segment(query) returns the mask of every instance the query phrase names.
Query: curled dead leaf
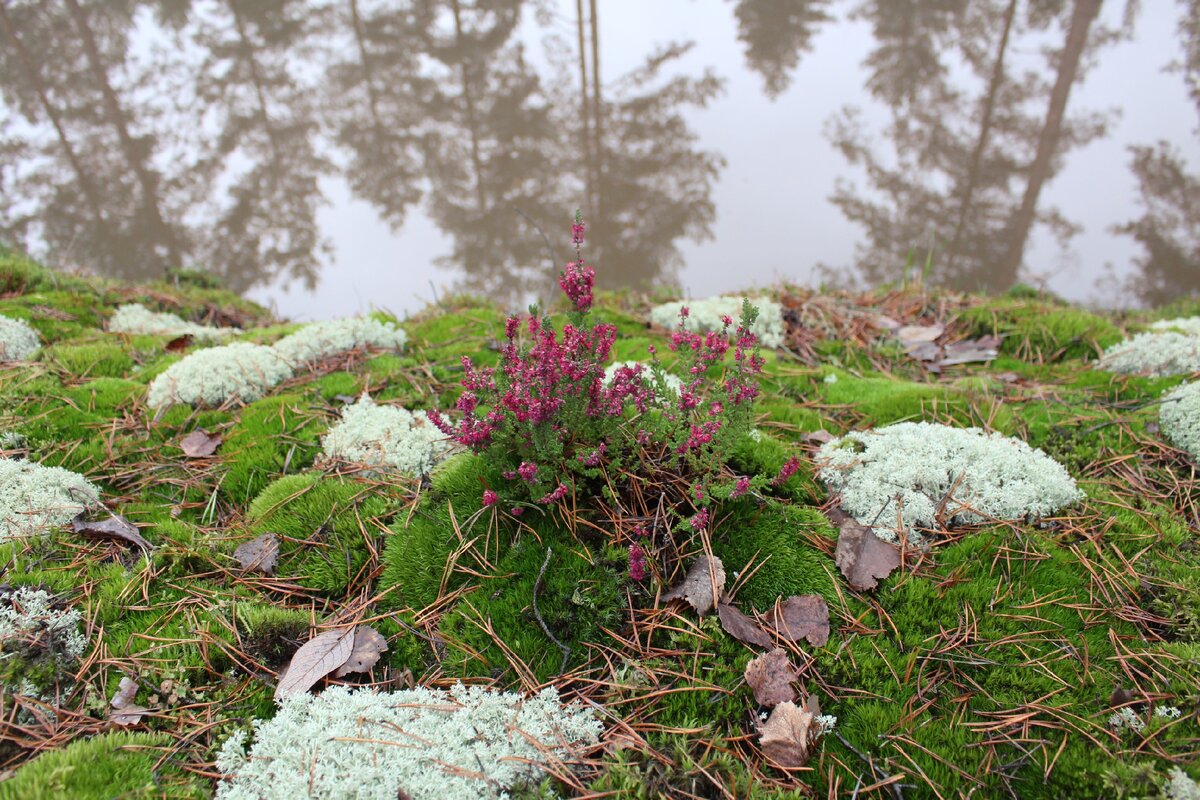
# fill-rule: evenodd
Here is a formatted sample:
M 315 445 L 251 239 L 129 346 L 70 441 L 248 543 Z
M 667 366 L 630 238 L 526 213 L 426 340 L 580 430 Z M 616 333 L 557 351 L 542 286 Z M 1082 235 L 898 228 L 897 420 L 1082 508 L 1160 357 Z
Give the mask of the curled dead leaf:
M 180 352 L 185 350 L 193 344 L 194 338 L 191 334 L 183 334 L 172 339 L 167 342 L 164 347 L 166 352 Z
M 764 753 L 773 764 L 784 769 L 792 769 L 804 766 L 809 761 L 816 738 L 816 716 L 807 708 L 802 708 L 789 701 L 776 705 L 761 730 L 760 745 Z
M 805 638 L 814 647 L 823 646 L 828 640 L 830 632 L 829 610 L 826 601 L 818 595 L 791 596 L 782 602 L 777 601 L 768 616 L 768 622 L 782 638 L 795 642 Z
M 841 522 L 835 558 L 836 564 L 851 586 L 857 590 L 870 590 L 878 586 L 878 580 L 888 577 L 900 564 L 899 548 L 878 538 L 873 530 L 859 523 L 848 515 Z
M 145 714 L 149 713 L 149 709 L 134 703 L 139 687 L 139 683 L 125 675 L 120 681 L 117 690 L 112 699 L 109 720 L 118 726 L 129 726 L 137 724 Z
M 344 664 L 353 652 L 354 628 L 325 631 L 315 636 L 299 648 L 293 656 L 286 670 L 281 676 L 274 695 L 277 700 L 305 692 L 324 677 Z
M 725 572 L 721 560 L 716 557 L 700 556 L 693 563 L 680 584 L 672 588 L 662 595 L 662 601 L 685 600 L 702 616 L 715 608 L 718 600 L 723 592 L 725 583 Z
M 758 623 L 729 603 L 719 603 L 717 607 L 720 624 L 726 632 L 743 643 L 764 648 L 771 648 L 771 639 Z
M 180 441 L 180 446 L 185 456 L 192 458 L 203 458 L 213 456 L 222 441 L 222 437 L 210 435 L 206 431 L 199 429 L 189 434 Z
M 274 575 L 277 564 L 279 552 L 279 541 L 274 533 L 266 533 L 238 546 L 234 552 L 234 556 L 238 561 L 242 570 L 248 572 L 260 572 L 267 575 Z
M 776 648 L 769 653 L 761 655 L 749 662 L 745 668 L 744 677 L 753 692 L 756 701 L 762 707 L 774 707 L 781 703 L 794 701 L 799 696 L 792 684 L 798 676 L 798 670 L 791 662 L 784 649 Z
M 84 519 L 82 515 L 76 517 L 72 522 L 72 528 L 74 532 L 87 538 L 98 539 L 113 539 L 135 545 L 147 553 L 155 548 L 140 534 L 138 528 L 122 515 L 110 514 L 109 519 L 98 521 L 89 521 Z
M 368 673 L 378 661 L 384 651 L 388 650 L 386 639 L 373 628 L 366 625 L 359 625 L 355 629 L 351 653 L 345 662 L 334 673 L 334 678 L 340 678 L 352 673 Z

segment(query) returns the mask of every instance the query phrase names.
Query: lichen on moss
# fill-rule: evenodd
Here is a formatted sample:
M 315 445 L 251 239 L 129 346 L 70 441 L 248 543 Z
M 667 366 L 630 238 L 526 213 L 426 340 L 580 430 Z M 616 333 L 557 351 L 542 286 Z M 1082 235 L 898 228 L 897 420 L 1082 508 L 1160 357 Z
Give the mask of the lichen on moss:
M 58 467 L 49 467 L 23 460 L 3 458 L 0 462 L 0 542 L 11 539 L 44 534 L 52 527 L 67 523 L 79 513 L 99 503 L 99 491 L 85 477 Z
M 249 402 L 259 399 L 281 382 L 292 376 L 293 371 L 288 361 L 279 355 L 273 348 L 241 342 L 203 349 L 190 354 L 153 379 L 149 387 L 147 402 L 151 408 L 161 408 L 177 403 L 214 406 L 219 406 L 231 400 Z
M 217 788 L 217 800 L 293 800 L 298 797 L 390 800 L 403 795 L 418 800 L 471 800 L 483 796 L 507 796 L 507 791 L 539 777 L 552 760 L 568 757 L 576 747 L 595 742 L 602 727 L 592 712 L 581 705 L 563 705 L 552 688 L 532 697 L 457 684 L 450 692 L 421 688 L 391 693 L 333 687 L 316 697 L 306 694 L 286 698 L 273 719 L 256 721 L 253 743 L 247 753 L 244 734 L 231 736 L 218 752 L 217 767 L 227 777 Z
M 0 361 L 25 361 L 30 359 L 37 353 L 41 346 L 40 340 L 37 333 L 28 323 L 23 320 L 0 315 Z
M 365 393 L 358 402 L 345 408 L 340 421 L 329 430 L 322 440 L 325 455 L 329 460 L 355 463 L 377 469 L 390 469 L 406 475 L 419 476 L 426 474 L 451 448 L 443 433 L 433 426 L 424 411 L 413 412 L 400 407 L 376 405 Z
M 721 331 L 723 324 L 723 318 L 728 316 L 733 322 L 732 331 L 741 316 L 744 298 L 739 296 L 725 296 L 693 301 L 680 301 L 661 304 L 651 309 L 650 320 L 653 324 L 669 329 L 675 328 L 679 321 L 680 309 L 685 306 L 689 309 L 684 326 L 690 331 Z M 785 341 L 786 329 L 783 317 L 783 306 L 778 302 L 764 297 L 750 297 L 750 302 L 758 308 L 758 316 L 752 329 L 764 348 L 780 348 Z
M 1155 376 L 1165 376 L 1187 374 L 1200 371 L 1200 337 L 1171 330 L 1161 332 L 1146 332 L 1140 333 L 1107 349 L 1097 365 L 1100 369 L 1123 374 L 1147 374 Z
M 309 324 L 278 341 L 274 346 L 275 350 L 287 363 L 296 368 L 335 354 L 366 346 L 384 348 L 402 349 L 408 337 L 404 330 L 390 323 L 386 323 L 371 317 L 354 317 Z
M 172 313 L 166 312 L 154 312 L 142 305 L 134 303 L 120 306 L 109 320 L 108 330 L 113 333 L 162 335 L 167 336 L 191 336 L 195 341 L 204 342 L 218 340 L 233 334 L 235 329 L 212 327 L 189 322 Z
M 1083 495 L 1065 469 L 1042 452 L 1019 440 L 974 428 L 962 429 L 928 423 L 902 423 L 878 429 L 851 433 L 824 444 L 818 452 L 819 477 L 833 491 L 839 493 L 842 507 L 861 523 L 892 534 L 911 533 L 914 528 L 935 528 L 943 524 L 971 524 L 994 520 L 1019 520 L 1043 517 L 1080 500 Z
M 1162 430 L 1168 440 L 1191 455 L 1193 459 L 1200 459 L 1200 382 L 1192 382 L 1180 386 L 1163 397 L 1160 406 L 1160 420 Z

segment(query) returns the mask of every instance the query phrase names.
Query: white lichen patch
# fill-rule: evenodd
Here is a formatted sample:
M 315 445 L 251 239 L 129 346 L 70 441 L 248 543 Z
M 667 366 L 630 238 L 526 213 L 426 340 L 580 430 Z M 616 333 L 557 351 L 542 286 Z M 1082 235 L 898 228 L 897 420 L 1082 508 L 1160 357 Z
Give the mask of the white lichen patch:
M 65 664 L 81 659 L 87 648 L 87 640 L 79 630 L 82 617 L 78 610 L 58 607 L 54 596 L 44 591 L 25 586 L 0 595 L 0 653 L 15 653 L 31 648 L 40 648 Z
M 1200 459 L 1200 381 L 1181 385 L 1164 396 L 1160 405 L 1160 424 L 1164 435 L 1173 444 L 1185 451 L 1195 459 Z
M 108 330 L 113 333 L 177 336 L 189 336 L 200 342 L 213 341 L 235 333 L 232 328 L 211 327 L 189 322 L 172 313 L 151 311 L 141 304 L 126 304 L 119 307 L 110 319 L 108 325 Z
M 25 321 L 0 315 L 0 362 L 7 361 L 23 361 L 30 360 L 37 352 L 41 346 L 40 340 L 36 331 Z
M 1107 349 L 1097 365 L 1100 369 L 1123 374 L 1146 374 L 1154 376 L 1166 376 L 1188 374 L 1200 371 L 1200 335 L 1191 335 L 1172 330 L 1163 332 L 1148 332 L 1140 333 Z
M 678 326 L 680 307 L 687 306 L 689 313 L 684 326 L 690 331 L 720 331 L 723 326 L 723 317 L 732 318 L 731 334 L 735 330 L 742 311 L 743 296 L 709 298 L 704 300 L 668 303 L 657 306 L 650 311 L 650 319 L 653 324 L 669 329 Z M 764 348 L 777 348 L 784 344 L 786 333 L 782 304 L 767 298 L 748 298 L 758 309 L 759 313 L 752 330 Z
M 895 535 L 901 532 L 911 535 L 914 528 L 935 528 L 940 525 L 971 524 L 992 520 L 1038 519 L 1076 502 L 1084 496 L 1066 470 L 1046 454 L 1021 441 L 975 428 L 963 429 L 923 422 L 901 423 L 874 430 L 850 433 L 827 443 L 817 452 L 818 475 L 831 490 L 841 494 L 841 506 L 861 523 L 875 527 L 878 533 Z
M 65 524 L 86 509 L 99 504 L 99 493 L 95 486 L 78 474 L 59 467 L 48 467 L 24 460 L 0 458 L 0 541 L 43 534 L 53 527 Z
M 1169 800 L 1200 800 L 1200 785 L 1178 767 L 1172 767 L 1169 776 L 1169 780 L 1163 788 L 1164 795 Z
M 278 341 L 274 346 L 279 355 L 295 368 L 339 353 L 366 346 L 379 348 L 402 349 L 407 339 L 405 331 L 391 324 L 369 317 L 356 317 L 312 323 Z
M 247 753 L 242 733 L 227 739 L 217 756 L 217 768 L 228 777 L 217 788 L 217 800 L 295 800 L 301 798 L 384 800 L 406 797 L 416 800 L 468 800 L 509 797 L 508 790 L 540 778 L 547 760 L 569 758 L 575 746 L 595 743 L 602 727 L 590 710 L 576 704 L 563 706 L 553 688 L 531 697 L 457 684 L 450 692 L 421 688 L 393 693 L 333 686 L 318 696 L 306 694 L 286 698 L 272 720 L 255 722 L 254 742 Z
M 205 349 L 190 354 L 170 367 L 151 382 L 146 400 L 153 409 L 177 403 L 218 406 L 231 399 L 249 402 L 261 398 L 274 386 L 292 376 L 293 372 L 289 363 L 270 347 L 241 342 Z
M 445 435 L 434 426 L 423 410 L 414 412 L 399 407 L 376 405 L 369 396 L 363 395 L 358 402 L 343 410 L 342 418 L 322 439 L 325 456 L 330 460 L 350 462 L 374 468 L 384 468 L 415 476 L 427 474 L 447 453 L 451 446 Z
M 1150 326 L 1154 331 L 1174 331 L 1195 336 L 1200 335 L 1200 317 L 1183 317 L 1157 321 Z

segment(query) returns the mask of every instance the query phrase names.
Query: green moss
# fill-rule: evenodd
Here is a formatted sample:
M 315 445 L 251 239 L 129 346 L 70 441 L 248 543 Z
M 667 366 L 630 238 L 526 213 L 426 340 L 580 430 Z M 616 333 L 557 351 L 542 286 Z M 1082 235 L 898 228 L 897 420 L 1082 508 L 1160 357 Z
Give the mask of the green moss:
M 221 495 L 237 505 L 247 503 L 261 492 L 274 479 L 288 472 L 297 472 L 310 467 L 320 450 L 320 436 L 326 428 L 327 417 L 311 407 L 311 403 L 299 394 L 285 394 L 268 397 L 255 402 L 242 409 L 237 422 L 228 432 L 220 452 L 226 469 L 221 484 Z
M 1031 300 L 1007 298 L 990 301 L 960 313 L 958 320 L 972 335 L 998 335 L 1003 337 L 1001 352 L 1028 360 L 1050 362 L 1098 355 L 1103 349 L 1123 339 L 1120 330 L 1106 318 L 1081 309 L 1060 306 Z
M 739 590 L 737 599 L 743 606 L 763 610 L 772 606 L 777 598 L 805 594 L 819 594 L 831 602 L 837 598 L 833 576 L 837 571 L 832 561 L 804 540 L 804 533 L 832 538 L 833 534 L 828 522 L 817 509 L 772 502 L 761 507 L 752 499 L 746 498 L 725 505 L 717 519 L 712 544 L 714 553 L 721 558 L 732 583 L 732 573 L 743 573 L 749 567 L 755 570 L 751 579 Z
M 342 596 L 349 586 L 361 584 L 365 579 L 364 569 L 372 553 L 382 548 L 383 523 L 398 507 L 387 491 L 348 479 L 308 473 L 282 477 L 265 488 L 251 504 L 248 514 L 250 537 L 269 532 L 279 535 L 281 546 L 277 574 L 295 579 L 304 588 L 334 596 Z
M 179 769 L 169 760 L 156 770 L 156 765 L 173 743 L 172 737 L 156 734 L 121 732 L 110 732 L 73 742 L 65 748 L 47 752 L 17 770 L 11 778 L 0 784 L 0 800 L 60 799 L 65 800 L 100 800 L 171 797 L 176 799 L 207 797 L 206 781 Z
M 87 344 L 58 344 L 45 349 L 41 359 L 75 378 L 83 378 L 100 376 L 115 377 L 123 377 L 133 366 L 134 360 L 124 348 L 116 344 L 100 343 Z
M 0 295 L 15 295 L 56 289 L 67 290 L 80 289 L 87 286 L 85 281 L 77 277 L 49 269 L 37 263 L 23 254 L 0 245 Z

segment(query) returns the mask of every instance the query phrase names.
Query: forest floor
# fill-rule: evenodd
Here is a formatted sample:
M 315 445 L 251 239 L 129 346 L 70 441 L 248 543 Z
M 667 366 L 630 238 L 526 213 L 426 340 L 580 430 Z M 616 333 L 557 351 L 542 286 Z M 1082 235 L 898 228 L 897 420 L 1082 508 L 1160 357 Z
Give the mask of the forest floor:
M 741 474 L 776 475 L 791 456 L 800 456 L 800 471 L 767 492 L 721 503 L 713 516 L 710 547 L 725 565 L 731 601 L 765 640 L 755 647 L 726 632 L 737 624 L 661 598 L 678 576 L 656 562 L 641 582 L 630 578 L 627 547 L 599 506 L 517 518 L 480 500 L 487 467 L 470 455 L 455 456 L 420 481 L 321 466 L 321 436 L 359 394 L 414 409 L 454 406 L 463 354 L 495 364 L 506 316 L 488 302 L 454 297 L 400 322 L 409 338 L 403 353 L 357 350 L 328 359 L 256 401 L 213 409 L 147 407 L 146 384 L 197 344 L 168 337 L 108 333 L 105 322 L 118 305 L 135 302 L 200 323 L 241 328 L 240 340 L 267 343 L 296 328 L 191 274 L 145 287 L 57 274 L 12 254 L 0 254 L 0 314 L 30 321 L 45 344 L 35 361 L 0 364 L 0 432 L 9 433 L 3 455 L 73 470 L 99 486 L 105 507 L 133 523 L 152 549 L 64 528 L 0 543 L 4 592 L 26 585 L 48 590 L 80 613 L 88 647 L 49 703 L 27 698 L 4 682 L 0 798 L 209 797 L 219 784 L 215 752 L 232 733 L 274 713 L 278 678 L 299 647 L 332 622 L 371 624 L 389 646 L 370 672 L 319 681 L 393 689 L 471 682 L 527 693 L 549 685 L 604 712 L 600 741 L 516 797 L 1164 797 L 1173 766 L 1200 778 L 1200 547 L 1196 465 L 1159 433 L 1157 399 L 1186 379 L 1117 375 L 1094 368 L 1102 350 L 1156 319 L 1200 314 L 1200 302 L 1141 313 L 1093 313 L 1028 289 L 990 298 L 911 287 L 859 295 L 776 287 L 788 325 L 785 346 L 766 355 L 755 419 L 762 438 L 737 450 L 730 467 Z M 1068 469 L 1086 495 L 1079 504 L 1039 523 L 1003 522 L 927 533 L 925 546 L 901 548 L 901 565 L 871 589 L 855 590 L 834 559 L 843 518 L 816 474 L 812 455 L 829 435 L 915 420 L 992 429 L 1041 449 Z M 759 731 L 766 713 L 746 679 L 747 663 L 774 647 L 784 650 L 801 693 L 838 721 L 791 770 L 770 762 Z M 646 321 L 656 297 L 600 294 L 597 314 L 617 327 L 616 359 L 639 359 L 670 336 Z M 829 608 L 829 635 L 793 640 L 767 624 L 775 602 L 796 595 L 819 595 Z M 276 534 L 280 556 L 271 574 L 246 568 L 233 551 L 264 533 Z M 905 348 L 894 325 L 940 327 L 932 347 Z M 124 677 L 138 682 L 137 713 L 123 718 L 110 708 Z M 221 440 L 212 454 L 186 455 L 180 442 L 199 429 Z M 0 681 L 23 655 L 11 647 L 0 655 Z

